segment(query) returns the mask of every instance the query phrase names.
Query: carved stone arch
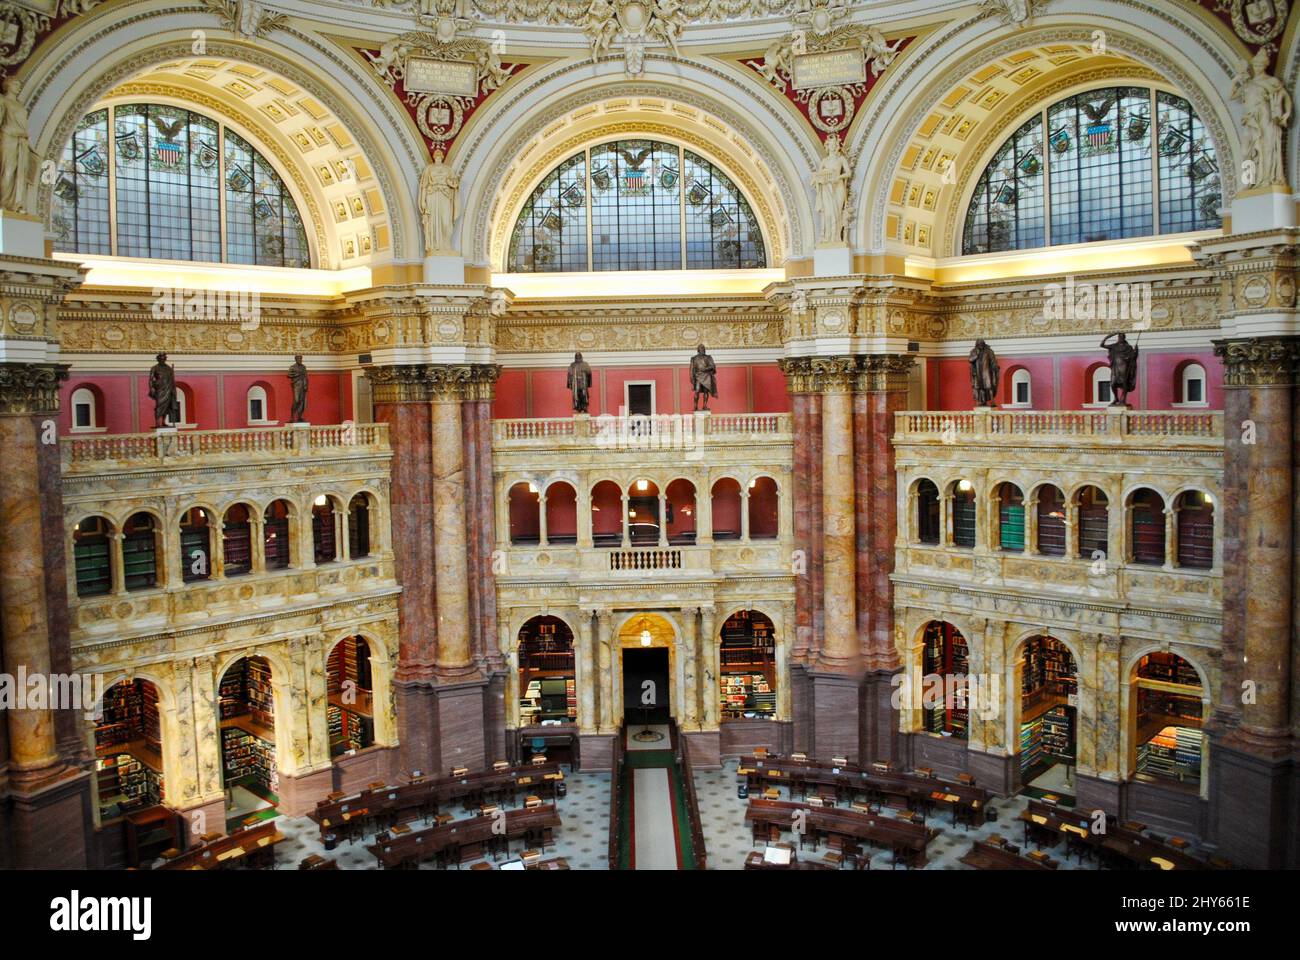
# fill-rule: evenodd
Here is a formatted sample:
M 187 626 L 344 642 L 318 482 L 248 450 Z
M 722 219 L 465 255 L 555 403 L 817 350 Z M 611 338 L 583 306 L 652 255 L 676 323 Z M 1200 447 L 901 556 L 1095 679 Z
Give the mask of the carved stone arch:
M 1153 652 L 1166 652 L 1176 655 L 1191 665 L 1196 671 L 1201 682 L 1203 697 L 1213 702 L 1212 675 L 1208 666 L 1200 658 L 1211 653 L 1207 648 L 1191 646 L 1185 644 L 1150 641 L 1143 641 L 1127 654 L 1121 663 L 1120 678 L 1121 683 L 1130 683 L 1140 659 Z
M 255 45 L 218 37 L 211 12 L 163 8 L 73 25 L 26 65 L 33 79 L 26 92 L 32 117 L 33 146 L 42 156 L 57 157 L 81 118 L 113 89 L 136 80 L 148 83 L 147 73 L 161 65 L 194 58 L 192 31 L 199 29 L 209 32 L 204 58 L 248 64 L 283 78 L 319 104 L 331 121 L 342 125 L 372 172 L 384 205 L 386 229 L 392 232 L 387 255 L 341 263 L 333 217 L 321 202 L 322 188 L 313 169 L 312 154 L 286 148 L 286 135 L 266 136 L 272 125 L 267 118 L 233 108 L 230 98 L 196 97 L 193 109 L 243 128 L 281 173 L 299 205 L 320 268 L 416 255 L 402 249 L 415 238 L 414 188 L 424 149 L 399 106 L 356 57 L 337 45 L 287 25 Z M 38 185 L 36 213 L 49 220 L 52 185 Z M 342 76 L 351 97 L 338 94 Z M 150 32 L 140 39 L 141 26 Z
M 763 228 L 770 267 L 779 267 L 784 260 L 811 255 L 812 225 L 811 201 L 803 181 L 819 156 L 814 137 L 768 96 L 757 94 L 750 81 L 709 62 L 661 63 L 650 57 L 645 75 L 634 82 L 624 80 L 613 62 L 598 64 L 594 78 L 590 62 L 567 62 L 535 75 L 531 83 L 518 89 L 512 101 L 487 102 L 469 137 L 458 140 L 456 154 L 463 178 L 472 183 L 456 238 L 468 263 L 502 269 L 509 234 L 528 190 L 549 170 L 588 143 L 623 135 L 676 140 L 716 162 L 745 194 Z M 627 112 L 626 103 L 653 104 L 653 114 Z M 733 93 L 731 101 L 718 96 L 718 89 Z M 512 136 L 500 137 L 502 128 L 516 131 Z M 606 110 L 607 102 L 622 105 L 616 110 Z
M 1152 71 L 1191 103 L 1216 147 L 1225 197 L 1236 193 L 1236 157 L 1241 153 L 1233 113 L 1227 101 L 1236 43 L 1209 24 L 1209 18 L 1178 17 L 1173 10 L 1140 0 L 1096 0 L 1092 11 L 1083 15 L 1040 15 L 1027 27 L 1008 29 L 984 18 L 964 21 L 924 39 L 924 50 L 902 62 L 886 87 L 867 121 L 855 132 L 849 152 L 854 159 L 854 196 L 858 214 L 853 246 L 871 252 L 884 252 L 889 241 L 884 232 L 888 204 L 882 202 L 916 134 L 941 102 L 973 74 L 997 60 L 1031 47 L 1057 44 L 1092 45 L 1094 30 L 1104 29 L 1109 55 L 1119 54 Z M 934 63 L 947 64 L 947 69 L 933 71 Z M 951 247 L 951 235 L 943 240 Z

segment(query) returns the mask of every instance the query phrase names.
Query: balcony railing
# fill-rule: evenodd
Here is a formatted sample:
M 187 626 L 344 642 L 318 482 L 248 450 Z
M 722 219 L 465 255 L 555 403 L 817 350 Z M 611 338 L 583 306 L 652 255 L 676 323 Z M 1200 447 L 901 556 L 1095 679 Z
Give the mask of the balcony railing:
M 1032 442 L 1040 438 L 1083 437 L 1101 443 L 1123 443 L 1128 438 L 1171 438 L 1200 446 L 1221 446 L 1223 441 L 1223 413 L 1219 411 L 1190 412 L 1176 411 L 1018 411 L 994 410 L 990 411 L 905 411 L 896 413 L 895 442 L 937 442 L 949 443 L 974 440 L 1004 442 L 1014 437 L 1016 442 Z
M 346 423 L 337 425 L 317 425 L 258 427 L 229 430 L 167 430 L 144 434 L 73 436 L 62 439 L 61 452 L 64 473 L 94 471 L 106 468 L 169 466 L 200 460 L 282 458 L 345 454 L 349 452 L 388 452 L 387 424 L 375 423 L 360 424 Z
M 652 447 L 695 441 L 699 438 L 716 437 L 730 439 L 788 439 L 793 425 L 790 414 L 770 413 L 715 414 L 702 412 L 697 414 L 642 416 L 622 416 L 606 415 L 587 417 L 509 419 L 493 421 L 493 439 L 495 444 L 520 442 L 527 446 L 582 446 L 643 446 Z

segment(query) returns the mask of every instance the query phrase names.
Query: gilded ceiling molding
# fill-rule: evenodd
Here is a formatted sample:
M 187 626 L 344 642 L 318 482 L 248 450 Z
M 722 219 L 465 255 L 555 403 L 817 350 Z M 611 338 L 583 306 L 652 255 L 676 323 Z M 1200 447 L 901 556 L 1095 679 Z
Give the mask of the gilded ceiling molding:
M 554 145 L 544 154 L 535 160 L 525 173 L 516 178 L 515 188 L 500 206 L 492 239 L 491 260 L 505 267 L 507 241 L 521 210 L 524 196 L 532 191 L 539 179 L 560 163 L 589 144 L 621 136 L 651 139 L 662 137 L 679 140 L 703 153 L 718 156 L 715 145 L 692 131 L 668 124 L 648 122 L 620 121 L 609 123 L 591 131 L 573 135 Z M 769 266 L 779 266 L 785 259 L 782 237 L 775 214 L 767 194 L 744 169 L 737 166 L 730 157 L 718 157 L 719 165 L 728 176 L 742 186 L 752 208 L 758 212 L 763 223 Z
M 1261 337 L 1241 340 L 1213 340 L 1214 354 L 1223 360 L 1225 372 L 1224 387 L 1249 387 L 1290 386 L 1296 383 L 1300 356 L 1300 337 Z

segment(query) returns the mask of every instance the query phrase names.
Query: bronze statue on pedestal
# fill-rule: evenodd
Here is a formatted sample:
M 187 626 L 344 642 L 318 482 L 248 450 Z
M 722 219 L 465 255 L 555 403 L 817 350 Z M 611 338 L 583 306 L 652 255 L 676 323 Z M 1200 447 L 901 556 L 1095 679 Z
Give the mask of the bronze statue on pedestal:
M 717 398 L 716 367 L 712 357 L 707 354 L 705 344 L 700 344 L 697 349 L 697 353 L 690 361 L 690 375 L 693 392 L 693 409 L 698 410 L 702 409 L 708 411 L 708 397 Z
M 997 393 L 1000 369 L 995 354 L 982 338 L 977 340 L 969 355 L 971 382 L 975 406 L 984 407 L 992 406 Z
M 293 395 L 291 414 L 291 422 L 298 423 L 304 421 L 308 387 L 308 373 L 300 355 L 296 355 L 288 373 Z
M 1128 342 L 1125 333 L 1109 334 L 1100 344 L 1101 348 L 1107 350 L 1111 375 L 1111 406 L 1122 407 L 1128 406 L 1128 396 L 1136 387 L 1138 348 Z
M 155 428 L 162 428 L 178 423 L 180 418 L 174 371 L 166 362 L 167 358 L 165 353 L 159 353 L 156 357 L 157 362 L 150 372 L 148 396 L 155 402 L 154 412 Z
M 573 410 L 577 413 L 587 413 L 589 405 L 589 391 L 592 381 L 592 372 L 590 366 L 583 359 L 581 352 L 577 352 L 572 363 L 568 367 L 566 386 L 571 392 Z

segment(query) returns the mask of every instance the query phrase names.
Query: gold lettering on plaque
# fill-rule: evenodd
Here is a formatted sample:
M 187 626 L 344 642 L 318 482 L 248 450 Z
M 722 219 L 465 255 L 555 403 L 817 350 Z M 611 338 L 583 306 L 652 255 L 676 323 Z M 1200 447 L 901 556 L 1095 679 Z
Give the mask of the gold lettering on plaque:
M 447 61 L 421 57 L 409 57 L 406 64 L 404 84 L 406 92 L 439 94 L 472 97 L 478 94 L 478 69 L 475 63 L 460 61 Z
M 799 55 L 794 58 L 792 76 L 794 88 L 800 89 L 861 83 L 866 81 L 865 63 L 860 49 L 847 49 L 835 51 Z

